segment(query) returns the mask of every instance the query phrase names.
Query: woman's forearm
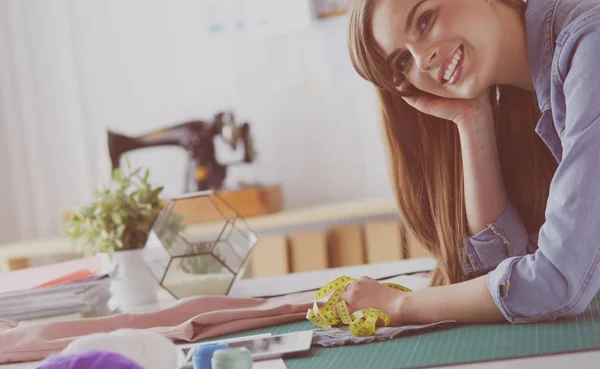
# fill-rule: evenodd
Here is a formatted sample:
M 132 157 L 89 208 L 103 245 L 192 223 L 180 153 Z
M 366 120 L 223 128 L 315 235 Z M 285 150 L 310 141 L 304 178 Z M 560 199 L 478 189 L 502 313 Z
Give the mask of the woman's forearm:
M 497 219 L 505 209 L 508 199 L 502 176 L 493 122 L 483 120 L 476 124 L 458 124 L 460 137 L 463 162 L 466 212 L 469 232 L 475 234 Z M 487 287 L 485 275 L 468 281 L 447 286 L 435 287 L 404 294 L 398 302 L 398 317 L 403 324 L 427 324 L 444 320 L 454 320 L 462 324 L 490 323 L 505 322 L 506 320 L 496 305 Z
M 403 294 L 399 301 L 396 318 L 404 324 L 428 324 L 444 320 L 454 320 L 461 324 L 496 323 L 506 321 L 494 302 L 487 288 L 486 277 L 482 276 L 472 280 L 446 286 L 434 287 Z
M 489 224 L 498 218 L 505 208 L 508 200 L 501 172 L 497 149 L 494 127 L 492 122 L 483 121 L 476 123 L 459 125 L 459 131 L 463 161 L 464 179 L 465 201 L 468 231 L 472 235 L 481 231 Z

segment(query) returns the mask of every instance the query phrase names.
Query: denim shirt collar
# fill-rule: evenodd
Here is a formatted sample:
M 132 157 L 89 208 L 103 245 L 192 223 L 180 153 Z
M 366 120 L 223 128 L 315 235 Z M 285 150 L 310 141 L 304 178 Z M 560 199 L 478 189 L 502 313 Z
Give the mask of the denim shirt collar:
M 554 45 L 553 28 L 554 24 L 553 17 L 556 1 L 548 0 L 528 0 L 525 13 L 527 48 L 532 74 L 532 78 L 538 101 L 540 111 L 543 112 L 550 109 L 551 72 L 554 49 Z

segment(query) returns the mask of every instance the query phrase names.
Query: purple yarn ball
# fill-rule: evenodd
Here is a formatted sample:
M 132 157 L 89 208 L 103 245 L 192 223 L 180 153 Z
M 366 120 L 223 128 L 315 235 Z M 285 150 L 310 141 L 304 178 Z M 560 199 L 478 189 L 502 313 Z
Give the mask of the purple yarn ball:
M 120 354 L 106 351 L 96 350 L 91 350 L 85 352 L 67 355 L 55 355 L 48 358 L 42 365 L 37 367 L 37 369 L 121 369 L 144 369 L 131 360 Z

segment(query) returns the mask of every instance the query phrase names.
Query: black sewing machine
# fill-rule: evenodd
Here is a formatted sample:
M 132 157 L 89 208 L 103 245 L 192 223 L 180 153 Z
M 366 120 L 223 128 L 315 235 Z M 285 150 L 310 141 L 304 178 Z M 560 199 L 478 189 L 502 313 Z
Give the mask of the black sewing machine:
M 157 146 L 179 146 L 188 152 L 189 160 L 189 165 L 186 177 L 185 192 L 201 191 L 212 189 L 217 190 L 222 188 L 227 174 L 227 167 L 233 165 L 253 162 L 256 156 L 250 131 L 250 127 L 247 122 L 237 126 L 232 112 L 221 112 L 216 114 L 212 122 L 207 122 L 198 120 L 187 122 L 138 136 L 132 137 L 108 131 L 108 145 L 113 169 L 118 168 L 120 164 L 120 157 L 128 151 Z M 224 164 L 217 162 L 214 141 L 215 136 L 221 138 L 235 151 L 239 142 L 244 143 L 244 156 L 242 161 Z

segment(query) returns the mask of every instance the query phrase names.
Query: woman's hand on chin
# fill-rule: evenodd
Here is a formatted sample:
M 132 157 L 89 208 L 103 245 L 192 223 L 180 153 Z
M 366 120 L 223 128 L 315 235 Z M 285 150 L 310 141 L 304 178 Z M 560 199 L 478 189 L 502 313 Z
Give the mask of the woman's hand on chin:
M 428 94 L 418 96 L 402 97 L 409 105 L 423 113 L 454 122 L 460 128 L 470 128 L 482 124 L 489 124 L 493 123 L 493 116 L 488 91 L 486 90 L 477 97 L 470 99 L 457 99 L 445 98 Z

